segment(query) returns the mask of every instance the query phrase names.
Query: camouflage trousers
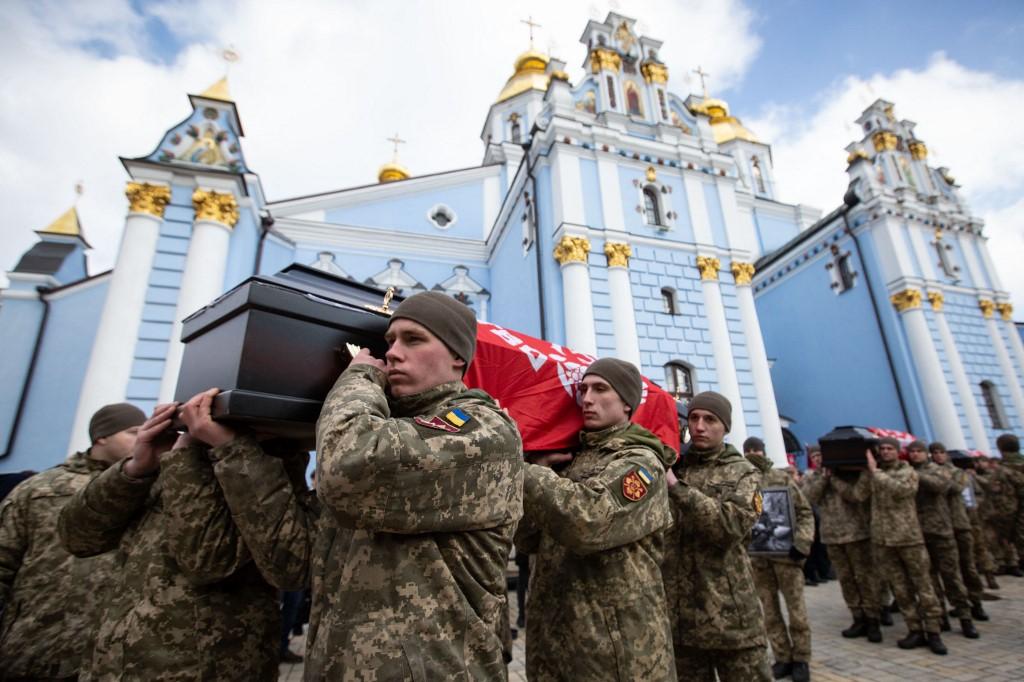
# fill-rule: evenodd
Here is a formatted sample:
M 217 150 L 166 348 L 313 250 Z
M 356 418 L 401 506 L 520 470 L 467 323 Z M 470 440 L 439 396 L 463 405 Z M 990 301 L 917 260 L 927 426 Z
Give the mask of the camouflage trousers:
M 926 545 L 922 544 L 903 546 L 875 546 L 875 556 L 880 565 L 880 570 L 885 574 L 909 631 L 923 631 L 929 633 L 939 633 L 942 608 L 937 598 L 930 579 L 931 568 Z
M 776 662 L 809 662 L 811 654 L 811 636 L 804 595 L 804 574 L 801 565 L 788 561 L 775 561 L 763 558 L 751 558 L 754 581 L 764 610 L 766 630 Z M 784 619 L 779 597 L 781 592 L 789 619 L 788 627 Z
M 970 618 L 970 605 L 961 572 L 958 546 L 954 536 L 946 537 L 925 533 L 924 538 L 931 568 L 930 577 L 940 607 L 948 600 L 954 611 L 953 616 L 957 618 Z
M 972 529 L 971 531 L 974 547 L 975 564 L 979 572 L 987 576 L 993 575 L 996 571 L 995 561 L 990 550 L 989 541 L 984 524 L 979 520 L 972 520 Z
M 954 529 L 954 535 L 957 546 L 960 566 L 960 570 L 970 603 L 974 605 L 980 605 L 984 586 L 975 561 L 974 540 L 972 530 L 968 529 Z
M 997 569 L 1007 566 L 1014 566 L 1019 564 L 1019 556 L 1014 541 L 1014 517 L 998 517 L 989 520 L 985 523 L 987 540 Z
M 873 550 L 870 540 L 865 539 L 857 542 L 828 545 L 828 555 L 834 566 L 840 585 L 843 598 L 854 618 L 865 618 L 878 619 L 880 615 L 880 603 L 881 591 L 876 567 L 873 561 Z
M 676 669 L 679 682 L 715 682 L 716 678 L 720 682 L 770 682 L 772 678 L 766 648 L 761 646 L 732 650 L 704 649 L 682 646 L 676 648 Z

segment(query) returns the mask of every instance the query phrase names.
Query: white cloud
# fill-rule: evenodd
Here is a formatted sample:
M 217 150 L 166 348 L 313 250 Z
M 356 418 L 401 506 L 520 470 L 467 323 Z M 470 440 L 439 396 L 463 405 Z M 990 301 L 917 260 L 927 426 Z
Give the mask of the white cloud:
M 83 179 L 86 191 L 78 205 L 84 228 L 93 246 L 89 265 L 93 272 L 112 266 L 124 220 L 126 176 L 117 158 L 149 154 L 166 131 L 190 111 L 186 93 L 201 91 L 224 73 L 219 49 L 231 44 L 243 57 L 228 79 L 246 132 L 242 148 L 271 200 L 374 182 L 378 166 L 390 158 L 390 145 L 384 140 L 397 130 L 409 143 L 400 150 L 403 163 L 416 175 L 479 164 L 483 150 L 479 136 L 488 108 L 510 75 L 515 57 L 527 47 L 527 28 L 519 22 L 529 14 L 542 24 L 535 44 L 568 62 L 573 81 L 581 77 L 585 48 L 576 42 L 588 19 L 603 20 L 608 7 L 583 0 L 559 3 L 427 2 L 307 0 L 299 2 L 169 0 L 145 7 L 149 17 L 160 17 L 184 46 L 171 64 L 163 64 L 144 31 L 145 21 L 126 0 L 4 3 L 0 25 L 0 204 L 5 207 L 0 272 L 9 270 L 36 238 L 33 233 L 68 209 L 76 180 Z M 666 42 L 661 54 L 670 67 L 673 89 L 682 94 L 697 89 L 691 71 L 699 64 L 712 74 L 711 86 L 719 94 L 739 82 L 761 45 L 752 31 L 753 14 L 737 0 L 647 1 L 612 2 L 613 11 L 639 19 L 643 31 Z M 91 41 L 115 48 L 120 56 L 107 60 L 81 46 Z
M 848 76 L 838 81 L 809 102 L 798 106 L 767 105 L 759 118 L 746 121 L 761 138 L 772 142 L 775 173 L 782 200 L 816 205 L 828 211 L 840 203 L 848 181 L 845 171 L 846 144 L 863 136 L 853 121 L 877 97 L 893 102 L 897 117 L 918 123 L 914 133 L 928 145 L 930 166 L 949 166 L 973 212 L 987 221 L 985 229 L 995 266 L 1018 311 L 1024 311 L 1024 220 L 1020 209 L 1024 208 L 1024 166 L 1018 157 L 1024 148 L 1024 130 L 1012 117 L 1024 107 L 1024 81 L 1006 79 L 965 67 L 938 52 L 922 70 L 901 70 L 864 79 Z

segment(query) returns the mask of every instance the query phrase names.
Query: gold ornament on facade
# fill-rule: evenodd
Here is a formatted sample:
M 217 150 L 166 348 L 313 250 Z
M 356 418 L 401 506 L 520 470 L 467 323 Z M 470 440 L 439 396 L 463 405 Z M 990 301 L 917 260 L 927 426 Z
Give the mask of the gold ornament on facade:
M 610 70 L 618 72 L 621 68 L 621 58 L 619 54 L 613 50 L 598 47 L 591 52 L 590 59 L 591 69 L 594 74 L 598 73 L 602 70 Z
M 229 193 L 220 193 L 210 190 L 196 189 L 192 196 L 192 200 L 195 213 L 195 221 L 204 220 L 216 222 L 232 227 L 236 224 L 239 218 L 238 204 L 234 196 Z
M 978 303 L 980 309 L 985 319 L 992 319 L 996 304 L 992 300 L 984 299 L 980 299 Z
M 737 285 L 750 285 L 755 271 L 754 265 L 750 263 L 733 261 L 731 265 L 731 271 Z
M 717 281 L 719 276 L 720 262 L 718 258 L 710 256 L 697 256 L 697 264 L 702 280 L 711 281 Z
M 160 218 L 164 216 L 165 207 L 169 203 L 171 196 L 170 188 L 163 185 L 152 185 L 148 183 L 142 183 L 128 182 L 126 189 L 126 195 L 130 203 L 130 212 L 149 214 Z
M 866 160 L 869 158 L 868 154 L 862 149 L 856 149 L 848 154 L 847 161 L 848 165 L 852 165 L 856 161 L 861 159 Z
M 657 174 L 656 170 L 653 166 L 649 166 L 646 170 L 645 177 L 648 182 L 653 183 L 657 181 Z
M 908 144 L 909 151 L 914 160 L 923 160 L 927 158 L 928 152 L 926 145 L 920 141 L 913 141 Z
M 934 311 L 938 312 L 943 309 L 944 299 L 942 292 L 934 291 L 928 291 L 927 297 Z
M 572 236 L 565 235 L 556 246 L 554 250 L 554 257 L 560 265 L 577 262 L 586 264 L 590 248 L 589 240 L 584 237 Z
M 921 306 L 922 295 L 920 290 L 909 288 L 894 294 L 889 298 L 897 311 L 901 313 L 910 310 L 919 309 Z
M 641 65 L 641 73 L 647 83 L 653 83 L 666 84 L 668 80 L 668 70 L 665 65 L 654 62 L 648 62 Z
M 886 131 L 877 131 L 872 137 L 872 141 L 877 152 L 890 151 L 896 150 L 900 139 L 893 133 Z
M 997 303 L 995 307 L 1000 313 L 1001 317 L 1004 321 L 1008 321 L 1012 320 L 1013 307 L 1011 303 L 1007 302 L 1003 302 L 1001 303 Z
M 629 244 L 620 242 L 605 242 L 604 250 L 607 260 L 608 267 L 628 267 L 628 261 L 632 254 L 631 248 Z

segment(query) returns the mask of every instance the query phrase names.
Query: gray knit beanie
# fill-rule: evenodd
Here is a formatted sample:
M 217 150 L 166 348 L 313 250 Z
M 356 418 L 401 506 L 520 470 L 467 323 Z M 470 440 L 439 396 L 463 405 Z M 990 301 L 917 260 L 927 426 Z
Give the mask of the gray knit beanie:
M 595 361 L 588 367 L 583 376 L 595 375 L 605 379 L 630 408 L 630 417 L 634 414 L 641 401 L 643 386 L 641 376 L 638 370 L 632 363 L 614 358 L 603 358 Z
M 118 433 L 129 428 L 140 426 L 146 421 L 146 415 L 138 408 L 128 403 L 109 404 L 101 408 L 91 417 L 89 425 L 89 434 L 91 442 L 95 443 L 98 439 Z
M 474 356 L 476 346 L 477 324 L 475 315 L 468 307 L 449 296 L 434 290 L 417 294 L 406 299 L 395 309 L 388 326 L 397 319 L 405 318 L 421 324 L 437 337 L 457 356 L 469 364 Z
M 731 417 L 732 407 L 730 402 L 725 396 L 713 391 L 706 391 L 696 395 L 689 403 L 689 411 L 691 415 L 694 409 L 705 410 L 715 415 L 725 425 L 725 429 L 727 433 L 731 431 Z

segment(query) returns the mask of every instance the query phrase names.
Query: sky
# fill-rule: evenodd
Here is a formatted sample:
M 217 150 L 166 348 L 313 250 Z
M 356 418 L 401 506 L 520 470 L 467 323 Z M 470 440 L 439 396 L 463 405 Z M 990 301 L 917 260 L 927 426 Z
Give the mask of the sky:
M 665 41 L 660 54 L 669 67 L 671 90 L 682 96 L 701 90 L 692 70 L 700 66 L 708 73 L 710 94 L 728 100 L 733 114 L 771 146 L 780 200 L 831 210 L 839 204 L 847 183 L 844 146 L 860 135 L 852 123 L 876 97 L 895 102 L 897 116 L 917 122 L 916 134 L 928 144 L 930 164 L 949 166 L 974 214 L 982 218 L 1003 287 L 1011 293 L 1018 321 L 1024 317 L 1024 127 L 1018 123 L 1024 103 L 1024 2 L 989 0 L 975 3 L 862 0 L 856 3 L 785 0 L 629 0 L 502 3 L 491 0 L 291 0 L 3 0 L 0 11 L 0 273 L 10 270 L 42 229 L 76 201 L 75 183 L 85 187 L 77 205 L 88 241 L 90 273 L 112 267 L 127 209 L 123 191 L 127 177 L 118 158 L 150 154 L 167 130 L 191 113 L 187 93 L 199 93 L 226 73 L 244 127 L 243 152 L 271 201 L 371 183 L 392 152 L 387 138 L 398 132 L 404 140 L 399 157 L 414 175 L 479 165 L 484 154 L 480 134 L 487 111 L 512 71 L 513 60 L 529 45 L 527 17 L 538 23 L 536 47 L 566 61 L 573 83 L 582 78 L 585 49 L 578 41 L 588 19 L 603 20 L 609 10 L 638 19 L 639 33 Z M 241 56 L 230 68 L 220 56 L 228 46 Z

